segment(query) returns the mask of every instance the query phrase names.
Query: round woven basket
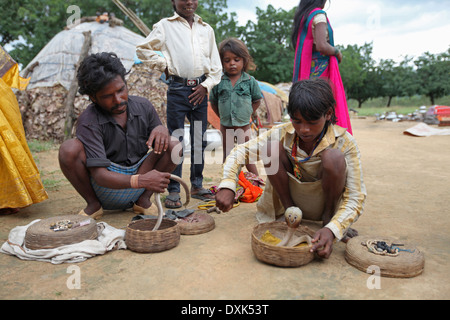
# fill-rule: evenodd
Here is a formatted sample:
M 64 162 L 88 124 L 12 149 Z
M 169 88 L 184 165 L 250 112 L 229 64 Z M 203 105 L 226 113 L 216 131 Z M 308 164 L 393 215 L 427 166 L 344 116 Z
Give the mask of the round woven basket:
M 152 231 L 157 221 L 156 219 L 142 219 L 131 222 L 126 228 L 125 241 L 128 249 L 132 251 L 143 253 L 152 253 L 159 252 L 171 249 L 177 246 L 180 240 L 180 230 L 176 221 L 168 219 L 163 219 L 158 230 Z
M 251 242 L 253 251 L 257 259 L 263 262 L 273 265 L 283 267 L 297 267 L 305 265 L 312 261 L 314 257 L 314 253 L 310 252 L 311 246 L 291 247 L 281 247 L 266 243 L 261 240 L 261 237 L 268 231 L 274 236 L 280 239 L 282 239 L 286 233 L 288 227 L 285 222 L 270 222 L 260 224 L 255 227 L 252 233 L 252 238 Z M 295 234 L 295 236 L 310 235 L 300 225 Z
M 56 216 L 41 220 L 31 225 L 26 232 L 24 242 L 26 248 L 34 250 L 45 249 L 50 249 L 81 242 L 85 240 L 93 240 L 98 238 L 98 234 L 97 225 L 93 219 L 79 215 L 74 214 L 70 215 Z M 84 221 L 89 221 L 89 224 L 64 231 L 55 231 L 50 228 L 52 224 L 63 220 L 69 220 L 75 224 Z
M 420 251 L 417 247 L 406 241 L 383 237 L 358 236 L 349 240 L 346 246 L 345 258 L 348 263 L 358 269 L 366 273 L 370 266 L 376 266 L 380 268 L 380 276 L 400 278 L 408 278 L 418 276 L 423 272 L 425 262 L 424 253 Z M 409 250 L 413 252 L 399 251 L 397 255 L 384 255 L 371 252 L 365 244 L 370 240 L 384 241 L 389 244 L 396 243 L 404 244 L 398 248 L 400 248 Z
M 185 218 L 178 219 L 177 222 L 179 226 L 181 235 L 195 235 L 209 232 L 215 228 L 215 221 L 213 217 L 206 213 L 202 212 L 194 212 L 194 213 Z

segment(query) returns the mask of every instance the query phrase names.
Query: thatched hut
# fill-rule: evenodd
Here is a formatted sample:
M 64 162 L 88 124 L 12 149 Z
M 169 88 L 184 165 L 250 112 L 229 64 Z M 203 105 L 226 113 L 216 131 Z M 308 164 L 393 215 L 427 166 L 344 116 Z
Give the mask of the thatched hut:
M 24 76 L 31 78 L 26 91 L 17 94 L 28 139 L 53 140 L 59 143 L 65 139 L 64 128 L 68 113 L 66 106 L 69 91 L 75 78 L 77 64 L 81 55 L 85 37 L 84 33 L 90 32 L 90 47 L 88 53 L 107 52 L 115 52 L 120 58 L 126 69 L 131 71 L 127 77 L 130 94 L 146 97 L 153 103 L 164 124 L 166 119 L 165 110 L 167 85 L 160 80 L 161 73 L 148 71 L 142 64 L 136 64 L 135 46 L 143 41 L 143 37 L 120 25 L 114 25 L 107 23 L 99 23 L 94 21 L 82 23 L 72 28 L 63 30 L 53 37 L 49 42 L 21 73 Z M 73 117 L 76 118 L 87 106 L 90 102 L 88 97 L 77 94 L 73 100 Z

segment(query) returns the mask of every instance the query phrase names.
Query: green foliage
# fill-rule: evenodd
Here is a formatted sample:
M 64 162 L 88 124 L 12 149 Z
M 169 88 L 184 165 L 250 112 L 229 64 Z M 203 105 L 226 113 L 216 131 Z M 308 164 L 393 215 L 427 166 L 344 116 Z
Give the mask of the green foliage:
M 446 52 L 434 55 L 428 52 L 425 53 L 414 62 L 417 67 L 417 74 L 421 88 L 421 92 L 430 98 L 432 104 L 434 104 L 436 99 L 444 96 L 450 93 L 450 49 Z
M 375 61 L 371 58 L 372 50 L 372 44 L 366 44 L 360 47 L 356 45 L 350 45 L 342 50 L 343 60 L 340 66 L 341 75 L 348 99 L 354 99 L 358 101 L 360 108 L 363 102 L 374 96 L 374 93 L 379 90 L 379 75 L 375 66 Z
M 201 16 L 204 21 L 210 25 L 215 31 L 216 42 L 219 44 L 222 40 L 230 37 L 234 37 L 239 38 L 240 35 L 245 31 L 245 27 L 239 26 L 237 25 L 236 16 L 235 12 L 230 13 L 224 12 L 227 7 L 227 0 L 203 0 L 199 2 L 199 7 L 197 13 Z
M 415 60 L 408 57 L 398 63 L 391 60 L 382 60 L 378 63 L 372 59 L 372 43 L 361 45 L 352 45 L 342 48 L 343 61 L 340 65 L 341 74 L 348 99 L 356 101 L 358 107 L 378 97 L 384 97 L 388 108 L 397 97 L 427 96 L 433 105 L 441 97 L 450 94 L 450 50 L 440 54 L 425 53 Z M 200 0 L 197 13 L 215 29 L 217 43 L 229 37 L 238 37 L 246 43 L 258 69 L 253 74 L 257 79 L 273 83 L 290 82 L 292 78 L 294 51 L 290 43 L 290 38 L 295 8 L 291 10 L 276 9 L 270 5 L 265 9 L 256 8 L 257 22 L 248 21 L 245 26 L 238 26 L 235 12 L 227 12 L 227 0 Z M 111 0 L 78 0 L 74 2 L 70 0 L 0 0 L 0 45 L 10 44 L 14 48 L 8 53 L 25 67 L 49 41 L 53 37 L 66 27 L 67 21 L 72 14 L 66 10 L 71 4 L 80 7 L 82 17 L 95 16 L 96 12 L 114 12 L 118 18 L 123 20 L 126 27 L 140 34 L 139 30 L 120 10 Z M 173 8 L 171 0 L 121 0 L 123 4 L 136 14 L 150 29 L 158 20 L 173 15 Z
M 67 11 L 67 8 L 74 3 L 69 0 L 19 0 L 15 1 L 5 0 L 0 0 L 2 10 L 0 13 L 0 37 L 2 46 L 15 40 L 23 40 L 14 45 L 14 49 L 10 53 L 13 58 L 25 66 L 31 61 L 48 42 L 51 38 L 66 27 L 67 20 L 72 13 Z M 81 16 L 95 16 L 97 11 L 106 11 L 112 7 L 113 3 L 106 0 L 99 0 L 95 2 L 87 0 L 80 0 L 75 4 L 81 8 Z
M 257 7 L 257 23 L 249 21 L 246 26 L 246 29 L 243 35 L 243 40 L 247 45 L 251 54 L 253 57 L 257 66 L 257 70 L 254 74 L 255 77 L 271 83 L 288 82 L 292 81 L 292 72 L 294 56 L 294 51 L 290 43 L 290 36 L 292 28 L 292 22 L 294 14 L 294 9 L 287 11 L 281 9 L 277 10 L 270 4 L 265 11 Z
M 381 83 L 380 84 L 381 94 L 379 95 L 388 97 L 387 106 L 388 108 L 391 104 L 392 98 L 398 96 L 410 96 L 419 91 L 419 84 L 416 72 L 415 73 L 411 64 L 412 59 L 407 57 L 399 63 L 397 63 L 391 59 L 385 60 L 381 60 L 378 67 L 380 74 Z
M 34 153 L 44 152 L 47 151 L 52 150 L 57 148 L 57 145 L 52 141 L 44 141 L 31 139 L 27 141 L 29 147 L 31 152 Z

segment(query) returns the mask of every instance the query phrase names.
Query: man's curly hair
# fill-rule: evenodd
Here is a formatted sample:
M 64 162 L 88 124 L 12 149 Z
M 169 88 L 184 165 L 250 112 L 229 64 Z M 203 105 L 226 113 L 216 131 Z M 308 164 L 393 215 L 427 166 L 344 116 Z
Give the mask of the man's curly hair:
M 121 61 L 115 53 L 102 52 L 102 53 L 91 54 L 91 55 L 85 58 L 81 64 L 77 73 L 77 77 L 79 86 L 79 93 L 91 96 L 95 96 L 96 93 L 102 89 L 111 81 L 119 75 L 125 81 L 126 70 Z

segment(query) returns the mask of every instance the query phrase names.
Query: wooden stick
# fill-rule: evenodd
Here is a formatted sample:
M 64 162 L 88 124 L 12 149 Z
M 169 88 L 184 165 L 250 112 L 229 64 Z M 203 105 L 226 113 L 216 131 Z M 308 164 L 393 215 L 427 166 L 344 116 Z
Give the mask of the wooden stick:
M 91 47 L 91 31 L 84 31 L 83 34 L 85 38 L 81 51 L 79 59 L 75 67 L 74 77 L 73 77 L 69 91 L 66 97 L 65 104 L 66 116 L 64 132 L 65 132 L 65 138 L 68 139 L 72 137 L 72 132 L 73 124 L 75 120 L 74 107 L 74 101 L 78 90 L 78 86 L 77 75 L 78 69 L 81 63 L 87 56 Z

